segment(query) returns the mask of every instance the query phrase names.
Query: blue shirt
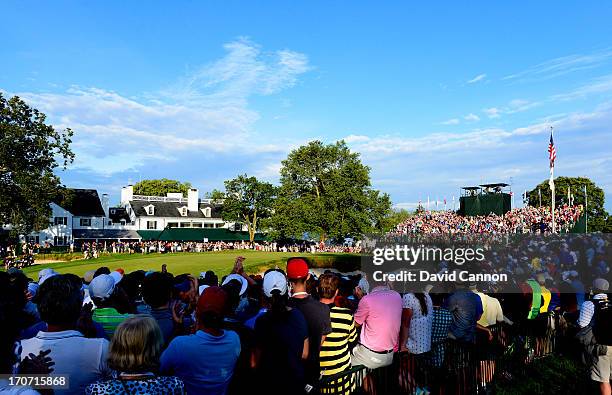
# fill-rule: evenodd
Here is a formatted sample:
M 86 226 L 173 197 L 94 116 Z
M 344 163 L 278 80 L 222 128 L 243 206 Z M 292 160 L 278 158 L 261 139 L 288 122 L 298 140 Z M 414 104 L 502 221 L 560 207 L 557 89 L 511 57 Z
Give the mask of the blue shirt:
M 576 279 L 571 282 L 571 285 L 574 290 L 576 294 L 576 296 L 577 308 L 580 309 L 585 300 L 585 288 L 583 284 L 580 280 Z
M 483 312 L 482 302 L 479 296 L 473 292 L 466 289 L 457 289 L 454 293 L 450 295 L 446 301 L 445 306 L 451 314 L 453 319 L 449 329 L 450 333 L 458 340 L 470 343 L 475 343 L 475 334 L 477 322 L 480 318 Z
M 150 309 L 149 314 L 155 319 L 159 326 L 161 330 L 164 339 L 164 343 L 167 344 L 172 340 L 174 333 L 174 322 L 172 314 L 170 308 L 166 308 L 162 309 Z
M 302 357 L 305 339 L 308 338 L 308 326 L 302 313 L 296 309 L 292 309 L 285 314 L 278 316 L 269 311 L 260 316 L 256 321 L 255 328 L 256 341 L 261 352 L 260 358 L 256 375 L 262 383 L 275 383 L 265 388 L 268 394 L 298 394 L 303 393 L 305 383 L 305 375 Z
M 225 394 L 241 350 L 239 336 L 233 331 L 224 330 L 221 336 L 214 336 L 200 330 L 194 334 L 174 338 L 161 356 L 161 365 L 160 370 L 163 375 L 175 375 L 184 382 L 187 393 L 194 394 L 200 393 L 221 395 Z

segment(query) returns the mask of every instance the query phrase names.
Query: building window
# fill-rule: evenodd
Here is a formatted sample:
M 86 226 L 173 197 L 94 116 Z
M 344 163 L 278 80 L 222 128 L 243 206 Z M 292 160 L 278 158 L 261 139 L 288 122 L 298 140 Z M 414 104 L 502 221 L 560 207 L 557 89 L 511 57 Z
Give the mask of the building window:
M 67 225 L 67 217 L 54 217 L 54 225 Z
M 147 215 L 154 215 L 154 207 L 153 205 L 149 205 L 145 207 L 145 208 Z
M 84 227 L 88 227 L 91 226 L 91 219 L 89 218 L 81 218 L 80 221 L 80 226 Z
M 202 223 L 198 222 L 194 222 L 193 224 L 192 222 L 192 227 L 195 228 L 202 228 Z
M 214 226 L 214 224 L 210 223 L 205 223 L 204 226 L 204 228 L 213 228 Z
M 170 228 L 177 228 L 179 227 L 179 223 L 177 222 L 170 222 L 166 225 Z
M 179 208 L 180 215 L 185 217 L 186 215 L 187 217 L 188 211 L 188 207 L 184 206 Z
M 210 207 L 205 207 L 207 208 L 202 209 L 203 215 L 208 218 L 210 218 L 212 213 L 212 211 Z
M 64 246 L 68 244 L 67 242 L 68 240 L 67 236 L 54 236 L 54 246 Z
M 181 228 L 187 228 L 191 227 L 191 223 L 187 222 L 181 222 L 180 225 Z
M 147 221 L 147 229 L 157 229 L 157 221 Z
M 216 223 L 216 228 L 221 228 L 225 225 L 223 223 Z

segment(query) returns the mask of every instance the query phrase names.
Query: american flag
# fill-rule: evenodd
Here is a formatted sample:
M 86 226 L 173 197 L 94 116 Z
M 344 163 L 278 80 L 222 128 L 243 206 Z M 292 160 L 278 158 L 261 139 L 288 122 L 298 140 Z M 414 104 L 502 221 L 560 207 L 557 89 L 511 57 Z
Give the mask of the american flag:
M 553 168 L 556 157 L 556 149 L 554 145 L 552 127 L 551 130 L 550 140 L 548 148 L 549 155 L 550 167 Z

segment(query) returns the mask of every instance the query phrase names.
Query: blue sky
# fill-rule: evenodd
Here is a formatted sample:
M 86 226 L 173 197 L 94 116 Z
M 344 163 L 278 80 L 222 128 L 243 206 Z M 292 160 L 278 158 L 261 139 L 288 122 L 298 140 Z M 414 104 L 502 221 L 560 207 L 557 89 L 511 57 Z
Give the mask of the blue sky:
M 328 142 L 344 138 L 372 169 L 373 186 L 389 193 L 397 207 L 413 208 L 418 201 L 452 199 L 461 186 L 490 182 L 512 182 L 514 191 L 523 191 L 548 177 L 548 127 L 554 126 L 558 154 L 556 175 L 590 177 L 606 191 L 608 211 L 612 206 L 612 131 L 612 7 L 604 2 L 490 2 L 415 4 L 400 2 L 183 2 L 36 2 L 7 1 L 2 3 L 0 89 L 7 95 L 17 94 L 46 113 L 55 126 L 73 128 L 76 163 L 60 175 L 67 186 L 96 188 L 118 199 L 120 186 L 142 179 L 164 177 L 189 181 L 203 192 L 222 187 L 223 180 L 245 172 L 276 183 L 280 162 L 290 150 L 315 138 Z

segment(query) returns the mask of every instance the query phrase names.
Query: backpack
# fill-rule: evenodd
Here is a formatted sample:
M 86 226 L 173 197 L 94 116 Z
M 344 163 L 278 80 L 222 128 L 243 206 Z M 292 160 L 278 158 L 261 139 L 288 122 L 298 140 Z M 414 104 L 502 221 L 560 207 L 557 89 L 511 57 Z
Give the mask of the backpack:
M 596 343 L 602 345 L 612 345 L 612 306 L 607 299 L 592 300 L 595 307 L 595 310 L 593 320 L 593 333 Z

